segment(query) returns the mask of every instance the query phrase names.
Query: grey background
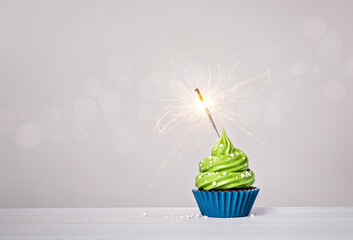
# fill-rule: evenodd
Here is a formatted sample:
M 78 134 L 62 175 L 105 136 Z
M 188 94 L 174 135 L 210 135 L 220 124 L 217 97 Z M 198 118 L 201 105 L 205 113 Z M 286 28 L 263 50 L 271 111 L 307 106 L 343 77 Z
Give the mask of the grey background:
M 211 128 L 196 130 L 197 144 L 189 146 L 181 157 L 171 154 L 167 162 L 163 162 L 180 137 L 188 132 L 180 126 L 162 137 L 153 135 L 156 120 L 163 112 L 163 89 L 169 83 L 158 72 L 171 72 L 170 59 L 175 59 L 179 68 L 184 69 L 190 64 L 203 65 L 208 62 L 213 62 L 221 51 L 226 59 L 235 54 L 239 62 L 236 81 L 251 78 L 272 68 L 271 83 L 261 97 L 233 108 L 246 118 L 248 127 L 261 132 L 261 140 L 254 140 L 232 124 L 214 116 L 219 128 L 225 127 L 233 143 L 249 155 L 251 169 L 256 173 L 256 183 L 261 189 L 256 206 L 351 206 L 353 202 L 352 177 L 352 126 L 353 34 L 351 25 L 353 5 L 351 1 L 272 1 L 0 1 L 0 207 L 91 207 L 124 206 L 196 206 L 192 193 L 199 160 L 208 156 L 215 139 L 215 134 Z M 156 176 L 162 163 L 160 174 Z

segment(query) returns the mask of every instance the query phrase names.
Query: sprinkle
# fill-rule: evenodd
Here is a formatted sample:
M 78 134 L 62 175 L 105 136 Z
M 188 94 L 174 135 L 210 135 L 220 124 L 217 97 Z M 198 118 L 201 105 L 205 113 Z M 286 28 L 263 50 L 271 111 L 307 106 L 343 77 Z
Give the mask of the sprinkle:
M 226 175 L 228 173 L 224 172 L 223 171 L 223 175 Z
M 196 217 L 200 218 L 198 217 L 200 217 L 202 216 L 198 213 L 197 212 Z
M 204 216 L 204 219 L 207 220 L 208 220 L 208 216 Z
M 191 219 L 193 216 L 193 214 L 191 214 L 190 217 Z
M 207 180 L 204 181 L 207 183 Z
M 146 217 L 148 217 L 148 213 L 146 212 L 144 212 L 143 216 Z
M 200 168 L 203 169 L 203 167 Z
M 220 178 L 220 176 L 217 177 Z
M 212 163 L 212 161 L 209 162 Z
M 183 219 L 184 217 L 185 216 L 181 216 L 180 219 Z
M 199 176 L 199 180 L 201 177 L 202 176 Z
M 190 215 L 186 215 L 186 218 L 190 219 Z
M 253 213 L 249 216 L 252 218 L 255 218 L 255 215 Z
M 243 174 L 241 174 L 241 177 L 245 177 L 245 175 Z
M 215 186 L 216 186 L 216 182 L 213 182 L 212 185 Z
M 220 147 L 223 148 L 223 144 L 220 144 Z
M 206 168 L 209 169 L 209 167 Z
M 210 159 L 212 159 L 212 156 L 209 156 L 211 157 L 207 157 Z
M 248 163 L 245 163 L 245 167 L 247 164 Z
M 214 172 L 211 174 L 216 174 Z
M 209 166 L 212 167 L 212 164 Z
M 245 160 L 245 157 L 242 158 Z
M 232 153 L 229 155 L 232 157 L 234 157 L 234 154 Z
M 174 215 L 173 214 L 173 212 L 170 212 L 170 216 Z

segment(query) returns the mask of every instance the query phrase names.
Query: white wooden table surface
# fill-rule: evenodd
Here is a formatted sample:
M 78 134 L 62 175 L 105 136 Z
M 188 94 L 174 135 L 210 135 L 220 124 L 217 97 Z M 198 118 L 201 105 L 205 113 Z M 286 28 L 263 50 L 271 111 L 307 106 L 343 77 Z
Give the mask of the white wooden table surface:
M 25 239 L 57 239 L 125 239 L 211 239 L 215 240 L 222 239 L 353 239 L 353 207 L 308 207 L 306 208 L 253 208 L 254 217 L 248 217 L 229 219 L 222 219 L 197 217 L 198 209 L 194 208 L 112 208 L 34 209 L 0 209 L 0 240 Z M 144 216 L 144 212 L 148 212 L 148 216 Z

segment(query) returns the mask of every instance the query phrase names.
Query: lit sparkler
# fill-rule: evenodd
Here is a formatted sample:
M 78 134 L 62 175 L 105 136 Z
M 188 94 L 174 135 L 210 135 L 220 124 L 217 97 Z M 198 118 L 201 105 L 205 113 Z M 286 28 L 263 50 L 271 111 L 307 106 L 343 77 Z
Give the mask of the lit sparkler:
M 209 130 L 208 124 L 208 119 L 219 136 L 216 126 L 209 110 L 212 109 L 212 113 L 219 125 L 224 126 L 233 124 L 243 132 L 255 139 L 259 140 L 260 133 L 253 130 L 249 130 L 246 121 L 246 117 L 239 113 L 237 108 L 251 99 L 258 97 L 262 91 L 266 89 L 271 80 L 270 69 L 256 77 L 245 80 L 240 80 L 233 75 L 238 63 L 233 61 L 230 65 L 218 64 L 202 66 L 198 65 L 192 65 L 186 70 L 177 70 L 168 74 L 164 74 L 167 84 L 162 101 L 166 104 L 164 114 L 157 121 L 155 129 L 155 133 L 159 135 L 164 135 L 169 132 L 168 137 L 180 136 L 180 140 L 174 140 L 176 143 L 168 154 L 161 163 L 159 168 L 150 185 L 152 187 L 154 183 L 171 158 L 178 153 L 180 159 L 187 145 L 194 147 L 201 143 L 202 135 Z M 203 97 L 200 92 L 195 86 L 197 86 L 203 89 Z M 198 93 L 200 100 L 196 98 L 194 90 Z M 175 134 L 170 133 L 177 127 Z M 179 67 L 172 63 L 175 69 Z M 204 114 L 205 110 L 208 118 Z
M 218 136 L 219 138 L 220 136 L 217 129 L 213 119 L 207 106 L 206 104 L 204 107 L 204 108 L 209 119 L 212 125 Z M 197 87 L 195 90 L 197 93 L 201 101 L 201 103 L 204 103 L 204 101 L 199 89 Z

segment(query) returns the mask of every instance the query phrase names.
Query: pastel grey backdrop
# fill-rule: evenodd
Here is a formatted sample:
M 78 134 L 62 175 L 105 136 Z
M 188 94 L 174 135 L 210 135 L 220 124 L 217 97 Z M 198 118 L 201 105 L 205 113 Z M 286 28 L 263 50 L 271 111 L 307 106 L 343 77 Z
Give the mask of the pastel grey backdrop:
M 213 59 L 220 47 L 227 57 L 235 53 L 239 60 L 238 77 L 244 80 L 272 68 L 272 83 L 265 92 L 262 108 L 243 107 L 244 114 L 249 114 L 249 128 L 253 124 L 267 138 L 264 143 L 254 140 L 232 125 L 225 126 L 235 144 L 249 154 L 251 168 L 256 173 L 256 185 L 262 189 L 255 205 L 260 206 L 340 206 L 353 204 L 352 147 L 353 34 L 351 25 L 353 3 L 349 1 L 272 1 L 0 1 L 0 207 L 92 207 L 123 206 L 196 206 L 191 192 L 199 160 L 209 155 L 215 136 L 210 127 L 197 147 L 185 153 L 181 159 L 172 157 L 155 182 L 153 188 L 149 186 L 163 160 L 175 143 L 167 137 L 153 138 L 155 119 L 163 113 L 160 95 L 165 82 L 155 74 L 157 68 L 169 72 L 170 58 L 190 58 L 193 64 L 203 64 L 201 58 Z

